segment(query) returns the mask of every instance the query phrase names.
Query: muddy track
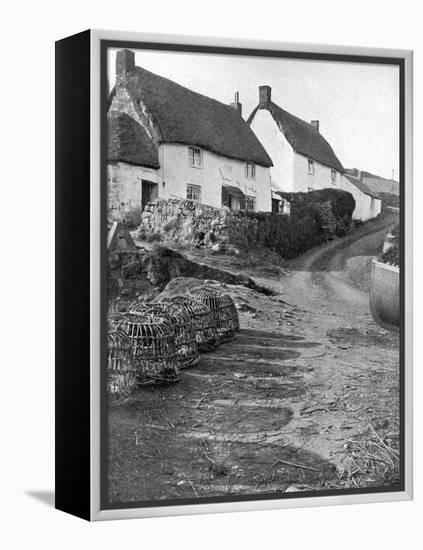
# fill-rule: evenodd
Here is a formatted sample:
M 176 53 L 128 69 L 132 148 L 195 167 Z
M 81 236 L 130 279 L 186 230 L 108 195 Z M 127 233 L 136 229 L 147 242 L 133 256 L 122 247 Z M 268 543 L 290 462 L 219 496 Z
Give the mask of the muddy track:
M 225 291 L 231 293 L 239 308 L 241 327 L 234 340 L 203 356 L 198 366 L 182 372 L 179 384 L 153 390 L 140 390 L 132 401 L 111 408 L 109 418 L 109 500 L 115 502 L 178 499 L 182 503 L 187 499 L 229 495 L 234 496 L 282 493 L 287 490 L 307 491 L 350 487 L 351 457 L 345 449 L 345 441 L 359 436 L 371 425 L 393 439 L 398 438 L 398 337 L 376 327 L 370 315 L 367 295 L 351 286 L 344 271 L 345 261 L 350 256 L 377 251 L 392 220 L 388 218 L 360 230 L 342 241 L 329 243 L 290 263 L 288 274 L 278 281 L 255 277 L 260 283 L 273 288 L 276 296 L 265 296 L 242 286 L 225 285 Z M 368 475 L 365 482 L 373 484 Z
M 368 293 L 356 289 L 349 283 L 345 268 L 346 258 L 363 255 L 376 255 L 380 253 L 384 237 L 397 218 L 394 213 L 368 227 L 364 227 L 343 239 L 334 241 L 325 246 L 320 247 L 291 262 L 289 266 L 290 273 L 285 282 L 286 289 L 294 295 L 297 304 L 302 296 L 307 300 L 305 305 L 318 310 L 330 311 L 352 315 L 370 313 L 368 302 Z
M 306 357 L 313 354 L 318 344 L 288 335 L 245 329 L 240 331 L 234 340 L 219 347 L 215 352 L 203 355 L 200 365 L 183 373 L 180 382 L 172 387 L 139 392 L 135 400 L 127 404 L 112 408 L 110 416 L 111 447 L 110 476 L 110 498 L 114 501 L 201 497 L 282 491 L 292 484 L 321 485 L 335 477 L 335 466 L 317 454 L 302 448 L 297 437 L 292 437 L 289 425 L 294 414 L 292 404 L 301 400 L 307 388 L 305 377 L 309 370 L 292 364 L 304 351 Z

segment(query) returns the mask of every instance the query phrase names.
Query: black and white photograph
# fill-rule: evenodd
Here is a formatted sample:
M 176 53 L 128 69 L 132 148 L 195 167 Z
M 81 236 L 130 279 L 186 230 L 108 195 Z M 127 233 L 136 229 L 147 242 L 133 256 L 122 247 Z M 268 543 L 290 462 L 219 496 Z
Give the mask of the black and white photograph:
M 266 499 L 404 491 L 403 374 L 403 196 L 404 174 L 401 64 L 392 59 L 268 52 L 221 52 L 110 43 L 102 52 L 102 174 L 105 265 L 104 318 L 101 499 L 104 509 Z
M 423 512 L 421 463 L 423 459 L 422 347 L 419 343 L 421 288 L 420 284 L 423 186 L 421 99 L 423 95 L 422 33 L 417 2 L 386 3 L 297 0 L 293 2 L 163 0 L 159 3 L 103 0 L 60 2 L 24 0 L 6 5 L 2 36 L 2 219 L 3 223 L 2 318 L 2 483 L 0 547 L 15 549 L 72 550 L 79 549 L 254 550 L 293 547 L 297 550 L 414 550 Z

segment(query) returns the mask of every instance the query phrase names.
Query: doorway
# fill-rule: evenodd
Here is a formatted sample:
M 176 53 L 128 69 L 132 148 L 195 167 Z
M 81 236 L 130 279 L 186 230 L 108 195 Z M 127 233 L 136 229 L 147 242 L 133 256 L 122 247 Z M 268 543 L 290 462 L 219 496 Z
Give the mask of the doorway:
M 157 199 L 158 195 L 158 184 L 151 182 L 147 180 L 142 180 L 141 193 L 141 207 L 144 212 L 145 207 L 148 203 Z

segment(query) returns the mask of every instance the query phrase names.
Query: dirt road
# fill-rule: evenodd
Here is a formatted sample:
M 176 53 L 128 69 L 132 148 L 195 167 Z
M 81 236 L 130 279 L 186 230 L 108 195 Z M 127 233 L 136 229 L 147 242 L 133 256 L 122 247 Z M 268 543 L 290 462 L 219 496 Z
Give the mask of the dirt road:
M 252 273 L 256 281 L 273 289 L 276 296 L 266 296 L 241 286 L 223 285 L 236 301 L 240 314 L 241 329 L 234 340 L 203 356 L 199 365 L 183 372 L 179 383 L 171 387 L 139 391 L 132 401 L 109 409 L 109 498 L 113 503 L 167 499 L 186 499 L 225 495 L 240 496 L 248 494 L 263 495 L 279 492 L 361 487 L 395 483 L 397 474 L 392 455 L 384 460 L 366 446 L 368 440 L 380 437 L 393 454 L 398 447 L 398 379 L 399 356 L 398 337 L 374 325 L 368 306 L 368 294 L 354 287 L 345 268 L 347 258 L 378 253 L 387 230 L 395 220 L 393 215 L 361 229 L 341 241 L 333 242 L 312 251 L 290 263 L 283 277 L 262 277 L 262 272 Z

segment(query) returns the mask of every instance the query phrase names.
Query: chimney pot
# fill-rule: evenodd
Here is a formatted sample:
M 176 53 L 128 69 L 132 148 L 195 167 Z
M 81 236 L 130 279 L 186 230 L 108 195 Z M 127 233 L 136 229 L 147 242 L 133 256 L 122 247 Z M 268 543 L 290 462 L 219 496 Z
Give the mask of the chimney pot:
M 116 54 L 116 78 L 119 79 L 125 78 L 126 74 L 135 70 L 135 55 L 133 51 L 125 49 L 119 50 Z
M 268 107 L 271 101 L 271 87 L 267 85 L 263 86 L 259 86 L 259 108 L 263 108 L 264 109 Z
M 239 92 L 235 92 L 234 97 L 234 102 L 230 104 L 230 106 L 237 110 L 240 115 L 242 116 L 242 105 L 239 101 Z
M 318 132 L 319 132 L 319 129 L 320 125 L 319 120 L 311 120 L 310 123 L 311 124 L 315 127 Z

